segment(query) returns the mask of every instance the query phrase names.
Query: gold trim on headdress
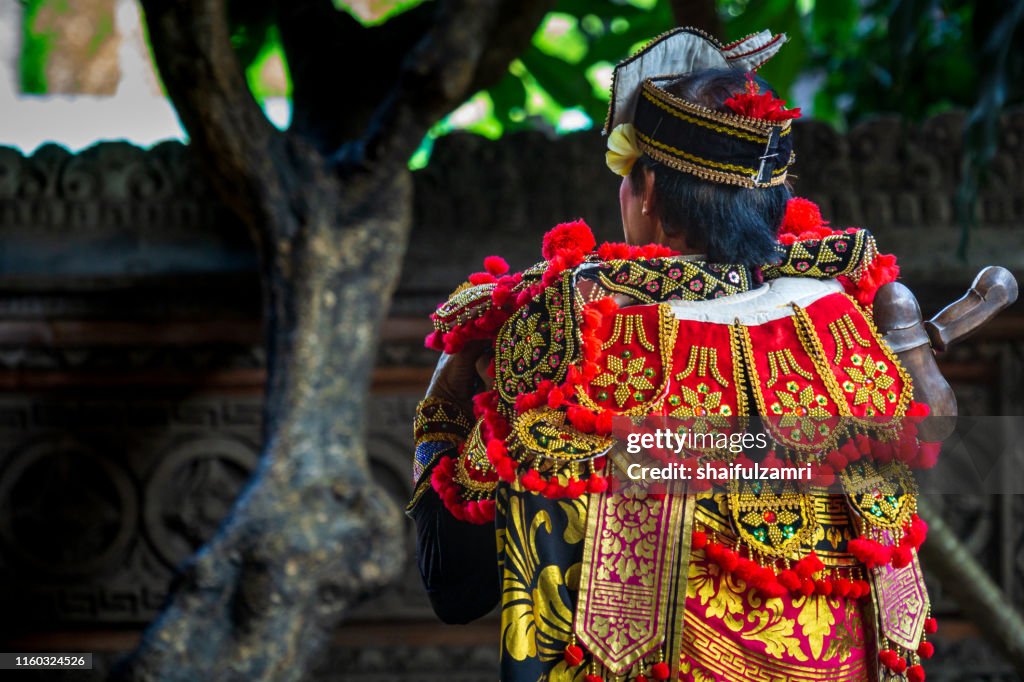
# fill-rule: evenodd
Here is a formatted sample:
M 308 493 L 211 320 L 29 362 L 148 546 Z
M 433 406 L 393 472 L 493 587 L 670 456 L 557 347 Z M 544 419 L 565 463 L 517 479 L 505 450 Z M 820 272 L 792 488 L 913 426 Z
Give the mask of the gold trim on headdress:
M 777 52 L 786 39 L 785 34 L 775 35 L 765 30 L 725 46 L 697 29 L 681 28 L 659 35 L 634 55 L 620 63 L 614 71 L 610 104 L 604 132 L 610 134 L 606 161 L 613 172 L 626 176 L 642 153 L 669 167 L 709 181 L 751 188 L 776 186 L 785 182 L 788 168 L 795 159 L 792 149 L 791 120 L 765 120 L 781 114 L 797 115 L 799 111 L 785 112 L 782 102 L 764 94 L 768 101 L 758 98 L 754 81 L 749 81 L 754 89 L 744 96 L 755 105 L 738 111 L 758 114 L 765 111 L 765 119 L 729 112 L 715 111 L 680 98 L 664 88 L 673 81 L 693 71 L 712 68 L 755 69 Z

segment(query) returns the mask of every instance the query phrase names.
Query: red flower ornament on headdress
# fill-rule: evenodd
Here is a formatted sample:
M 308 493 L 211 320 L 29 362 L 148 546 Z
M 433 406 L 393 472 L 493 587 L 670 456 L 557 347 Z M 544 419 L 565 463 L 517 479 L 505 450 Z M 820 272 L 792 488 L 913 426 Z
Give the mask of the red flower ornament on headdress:
M 801 108 L 785 109 L 786 101 L 775 97 L 769 92 L 761 93 L 752 72 L 747 72 L 746 92 L 735 95 L 725 100 L 724 104 L 735 113 L 751 118 L 769 121 L 779 121 L 796 119 L 801 116 Z

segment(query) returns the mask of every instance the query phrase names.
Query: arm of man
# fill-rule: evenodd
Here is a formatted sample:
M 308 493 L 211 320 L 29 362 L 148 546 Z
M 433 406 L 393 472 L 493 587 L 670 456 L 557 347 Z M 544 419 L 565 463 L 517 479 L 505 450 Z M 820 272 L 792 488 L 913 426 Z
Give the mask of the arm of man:
M 415 425 L 416 451 L 414 462 L 415 494 L 406 512 L 416 525 L 417 565 L 434 611 L 443 622 L 453 624 L 467 623 L 488 613 L 499 602 L 500 590 L 497 562 L 495 529 L 493 524 L 478 525 L 458 520 L 447 510 L 431 483 L 432 470 L 444 457 L 456 457 L 471 428 L 473 388 L 481 383 L 479 367 L 487 365 L 486 347 L 478 344 L 454 355 L 442 355 L 424 401 L 418 406 Z

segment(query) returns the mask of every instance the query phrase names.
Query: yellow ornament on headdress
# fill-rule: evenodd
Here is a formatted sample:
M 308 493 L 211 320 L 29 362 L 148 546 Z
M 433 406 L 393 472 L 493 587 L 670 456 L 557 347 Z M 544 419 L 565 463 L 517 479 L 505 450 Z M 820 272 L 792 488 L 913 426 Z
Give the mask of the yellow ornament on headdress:
M 609 135 L 607 144 L 606 161 L 609 168 L 617 174 L 624 177 L 629 175 L 634 164 L 641 154 L 636 142 L 636 134 L 634 126 L 628 122 L 616 126 Z

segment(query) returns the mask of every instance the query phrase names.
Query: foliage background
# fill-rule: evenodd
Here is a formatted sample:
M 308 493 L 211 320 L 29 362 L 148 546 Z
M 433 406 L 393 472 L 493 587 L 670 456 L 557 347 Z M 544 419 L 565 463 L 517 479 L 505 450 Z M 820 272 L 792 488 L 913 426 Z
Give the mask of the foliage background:
M 791 42 L 761 72 L 791 104 L 843 131 L 871 115 L 893 112 L 913 121 L 955 107 L 974 109 L 973 127 L 968 131 L 983 158 L 986 133 L 1003 107 L 1024 100 L 1024 0 L 974 2 L 967 0 L 707 0 L 715 3 L 724 43 L 764 28 L 787 33 Z M 652 37 L 676 25 L 670 0 L 561 0 L 535 33 L 531 47 L 513 62 L 506 77 L 496 86 L 479 94 L 436 125 L 411 163 L 420 167 L 427 162 L 432 139 L 460 128 L 491 138 L 523 128 L 542 129 L 557 134 L 599 125 L 604 119 L 612 66 Z M 230 4 L 236 50 L 247 71 L 251 89 L 258 100 L 291 95 L 284 55 L 268 1 L 234 0 Z M 23 93 L 47 93 L 46 63 L 55 32 L 52 16 L 68 9 L 70 0 L 24 0 L 19 77 Z M 424 2 L 420 0 L 333 0 L 336 7 L 368 25 L 381 23 Z M 92 39 L 97 45 L 112 31 L 109 22 L 96 22 Z

